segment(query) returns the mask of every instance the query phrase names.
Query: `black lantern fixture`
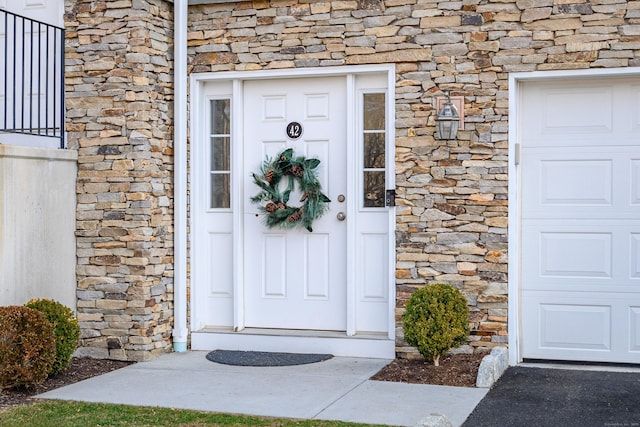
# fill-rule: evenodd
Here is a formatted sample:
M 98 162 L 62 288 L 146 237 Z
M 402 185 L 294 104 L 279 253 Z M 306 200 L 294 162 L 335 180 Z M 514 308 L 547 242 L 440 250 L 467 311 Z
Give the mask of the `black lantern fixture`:
M 436 125 L 440 140 L 451 140 L 456 139 L 457 134 L 460 124 L 460 116 L 456 107 L 452 104 L 449 91 L 446 91 L 446 99 L 443 106 L 436 117 Z

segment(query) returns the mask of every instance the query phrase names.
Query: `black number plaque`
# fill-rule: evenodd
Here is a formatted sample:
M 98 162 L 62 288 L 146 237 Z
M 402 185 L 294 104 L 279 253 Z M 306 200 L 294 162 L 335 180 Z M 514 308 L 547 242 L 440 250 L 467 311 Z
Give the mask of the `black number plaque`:
M 295 140 L 296 139 L 300 138 L 302 135 L 303 129 L 301 124 L 297 122 L 291 122 L 287 125 L 286 130 L 287 136 L 291 139 Z

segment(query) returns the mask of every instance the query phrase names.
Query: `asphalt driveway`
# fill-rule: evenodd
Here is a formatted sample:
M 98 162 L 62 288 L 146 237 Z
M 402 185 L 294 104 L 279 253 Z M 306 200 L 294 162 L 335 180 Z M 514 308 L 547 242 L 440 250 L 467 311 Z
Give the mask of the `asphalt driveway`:
M 619 427 L 640 427 L 640 370 L 635 369 L 631 372 L 617 372 L 516 366 L 509 368 L 488 393 L 463 424 L 464 427 L 496 426 L 523 427 L 539 426 L 584 427 L 596 426 Z

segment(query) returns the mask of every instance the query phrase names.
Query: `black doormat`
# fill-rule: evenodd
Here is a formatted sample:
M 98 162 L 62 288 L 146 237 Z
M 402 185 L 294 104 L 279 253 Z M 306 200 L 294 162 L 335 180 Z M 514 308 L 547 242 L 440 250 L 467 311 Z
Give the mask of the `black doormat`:
M 330 359 L 334 356 L 330 354 L 311 354 L 289 353 L 262 352 L 254 351 L 239 351 L 215 350 L 208 353 L 206 357 L 209 361 L 223 364 L 241 366 L 267 367 L 278 366 L 288 366 L 315 363 Z

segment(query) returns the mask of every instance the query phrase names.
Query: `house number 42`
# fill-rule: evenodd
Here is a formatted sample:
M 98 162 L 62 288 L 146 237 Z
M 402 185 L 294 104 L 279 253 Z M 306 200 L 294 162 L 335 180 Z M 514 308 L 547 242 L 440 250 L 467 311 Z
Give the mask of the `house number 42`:
M 287 136 L 291 139 L 297 139 L 301 137 L 303 129 L 301 124 L 297 122 L 291 122 L 287 125 L 286 130 Z

